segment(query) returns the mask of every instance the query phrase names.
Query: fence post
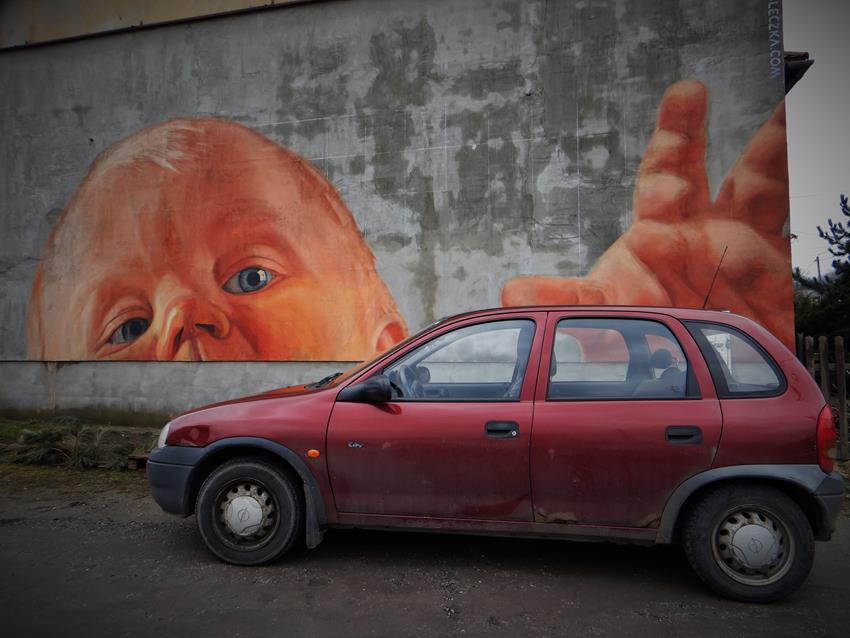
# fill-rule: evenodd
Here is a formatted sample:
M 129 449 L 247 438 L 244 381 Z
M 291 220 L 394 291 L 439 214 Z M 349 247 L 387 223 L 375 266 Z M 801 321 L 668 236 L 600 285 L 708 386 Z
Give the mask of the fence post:
M 839 422 L 839 457 L 843 460 L 850 458 L 850 442 L 848 442 L 848 418 L 846 384 L 846 373 L 844 345 L 843 337 L 837 335 L 834 340 L 835 354 L 835 371 L 837 383 L 837 391 Z
M 828 369 L 829 368 L 828 355 L 828 340 L 826 336 L 820 336 L 818 340 L 819 362 L 820 386 L 825 399 L 829 404 L 830 400 L 830 389 Z
M 809 336 L 806 336 L 804 341 L 805 359 L 805 365 L 813 379 L 815 377 L 814 364 L 814 358 L 813 353 L 814 345 L 813 337 Z

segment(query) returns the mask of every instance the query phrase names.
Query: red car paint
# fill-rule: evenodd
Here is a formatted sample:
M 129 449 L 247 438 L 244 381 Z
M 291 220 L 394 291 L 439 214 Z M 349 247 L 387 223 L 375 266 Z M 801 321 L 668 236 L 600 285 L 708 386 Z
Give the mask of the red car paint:
M 816 422 L 824 401 L 817 386 L 791 352 L 765 330 L 746 318 L 724 313 L 678 309 L 582 306 L 492 309 L 460 315 L 437 324 L 374 361 L 318 390 L 303 386 L 219 404 L 187 413 L 172 421 L 167 445 L 200 446 L 231 437 L 253 436 L 281 443 L 301 457 L 314 476 L 323 499 L 328 525 L 437 529 L 546 536 L 561 535 L 628 538 L 652 542 L 664 507 L 674 489 L 691 476 L 715 467 L 757 464 L 817 464 Z M 670 400 L 552 401 L 546 399 L 556 322 L 567 317 L 644 319 L 664 324 L 679 342 L 697 383 L 699 398 Z M 536 327 L 519 401 L 470 402 L 392 401 L 378 405 L 336 401 L 340 390 L 365 380 L 434 337 L 467 325 L 496 319 L 531 319 Z M 719 399 L 707 364 L 683 320 L 706 321 L 732 326 L 753 337 L 780 367 L 788 385 L 778 397 Z M 694 445 L 670 445 L 664 431 L 672 425 L 699 426 L 703 441 Z M 485 436 L 484 423 L 494 420 L 517 422 L 518 432 L 515 438 L 495 439 Z M 322 452 L 316 459 L 307 455 L 311 448 Z

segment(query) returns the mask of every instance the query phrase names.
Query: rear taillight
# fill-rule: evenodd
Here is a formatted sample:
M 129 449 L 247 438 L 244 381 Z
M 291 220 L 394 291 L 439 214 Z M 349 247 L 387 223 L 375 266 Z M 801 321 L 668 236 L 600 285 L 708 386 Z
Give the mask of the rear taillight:
M 817 423 L 817 440 L 818 462 L 820 467 L 824 472 L 829 473 L 833 471 L 837 451 L 836 430 L 832 410 L 828 404 L 821 411 Z

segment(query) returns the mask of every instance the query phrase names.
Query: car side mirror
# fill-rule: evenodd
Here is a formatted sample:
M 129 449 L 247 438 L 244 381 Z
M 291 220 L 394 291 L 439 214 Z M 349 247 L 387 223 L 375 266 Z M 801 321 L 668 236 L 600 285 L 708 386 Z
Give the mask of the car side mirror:
M 384 374 L 377 374 L 362 382 L 347 387 L 340 392 L 337 397 L 338 401 L 367 403 L 376 404 L 386 403 L 392 400 L 392 392 L 389 379 Z

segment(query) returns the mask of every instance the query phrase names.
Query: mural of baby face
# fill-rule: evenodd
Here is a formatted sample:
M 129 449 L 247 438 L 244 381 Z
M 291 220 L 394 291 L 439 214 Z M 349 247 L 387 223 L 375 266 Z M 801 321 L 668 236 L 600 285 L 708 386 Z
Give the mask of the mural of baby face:
M 304 159 L 240 124 L 216 119 L 172 120 L 144 130 L 114 145 L 99 157 L 69 203 L 46 245 L 34 282 L 28 317 L 28 357 L 45 360 L 135 359 L 140 360 L 363 360 L 406 337 L 406 326 L 375 266 L 375 259 L 351 215 L 332 185 Z

